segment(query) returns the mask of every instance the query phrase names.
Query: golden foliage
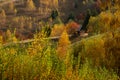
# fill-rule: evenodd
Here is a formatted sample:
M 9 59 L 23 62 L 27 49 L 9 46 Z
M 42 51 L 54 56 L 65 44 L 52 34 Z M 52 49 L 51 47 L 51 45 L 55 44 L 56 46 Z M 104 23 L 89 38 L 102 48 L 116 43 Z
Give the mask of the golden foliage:
M 53 28 L 52 29 L 51 35 L 49 36 L 60 36 L 64 30 L 65 28 L 64 24 L 55 24 Z
M 118 0 L 114 0 L 116 5 L 114 6 L 118 9 L 120 9 L 120 1 Z
M 41 32 L 40 32 L 35 35 L 34 36 L 34 40 L 30 46 L 28 47 L 27 51 L 30 55 L 31 56 L 37 55 L 39 52 L 39 56 L 42 56 L 43 55 L 42 52 L 44 49 L 45 48 L 47 48 L 45 47 L 51 45 L 49 44 L 49 40 L 44 38 L 46 38 L 46 36 L 43 31 Z
M 58 9 L 59 0 L 53 0 L 54 8 L 57 8 Z
M 13 13 L 15 8 L 14 2 L 11 2 L 8 6 L 8 11 Z
M 105 10 L 106 8 L 110 8 L 112 5 L 112 1 L 110 0 L 103 0 L 105 1 L 101 0 L 101 5 L 100 3 L 101 9 Z
M 102 21 L 107 24 L 111 24 L 110 23 L 113 18 L 113 14 L 109 12 L 102 12 L 99 16 L 101 17 L 101 21 Z
M 61 59 L 65 59 L 66 58 L 68 46 L 69 46 L 71 42 L 70 43 L 69 37 L 65 29 L 63 32 L 64 33 L 62 33 L 58 43 L 57 52 L 59 58 Z
M 16 43 L 18 41 L 16 37 L 14 36 L 12 39 L 13 42 Z
M 13 41 L 12 40 L 12 34 L 10 30 L 8 29 L 6 33 L 6 38 L 8 39 L 5 39 L 9 42 Z
M 105 12 L 103 12 L 99 15 L 100 17 L 100 21 L 104 24 L 103 29 L 104 31 L 102 32 L 108 31 L 112 29 L 111 26 L 112 21 L 113 23 L 113 18 L 114 18 L 113 14 L 108 12 L 109 13 Z
M 0 24 L 2 24 L 6 22 L 6 14 L 4 9 L 2 9 L 0 13 Z
M 117 11 L 116 11 L 113 13 L 109 11 L 104 12 L 106 11 L 102 12 L 101 13 L 100 15 L 96 17 L 92 17 L 90 18 L 90 22 L 88 26 L 89 26 L 88 29 L 90 31 L 94 33 L 103 33 L 108 31 L 115 30 L 118 28 L 119 28 L 120 24 L 119 25 L 120 21 L 120 17 L 119 19 L 120 15 L 119 16 L 120 12 L 118 9 Z
M 17 9 L 14 9 L 14 13 L 16 16 L 17 12 Z
M 118 25 L 119 26 L 120 26 L 119 22 L 120 24 L 120 17 L 119 13 L 120 15 L 120 10 L 118 10 L 114 13 L 114 17 L 116 21 L 116 22 Z
M 80 52 L 81 58 L 81 62 L 85 62 L 84 61 L 86 58 L 92 60 L 92 64 L 93 62 L 94 66 L 100 67 L 98 66 L 104 66 L 108 68 L 106 69 L 113 69 L 117 71 L 118 68 L 119 70 L 120 62 L 119 63 L 120 55 L 120 42 L 119 44 L 120 38 L 120 30 L 116 30 L 118 31 L 109 32 L 101 35 L 97 35 L 97 36 L 86 39 L 83 39 L 78 45 L 72 46 L 75 47 L 74 50 L 75 53 L 76 51 L 78 52 L 74 54 L 79 54 Z
M 105 57 L 104 41 L 101 39 L 99 38 L 92 39 L 87 41 L 87 43 L 84 43 L 85 46 L 84 47 L 85 48 L 85 52 L 86 52 L 86 57 L 91 57 L 91 59 L 93 59 L 93 60 L 96 66 L 99 66 L 102 61 Z M 85 53 L 83 52 L 83 53 Z M 83 55 L 84 55 L 84 54 Z
M 106 38 L 104 46 L 105 46 L 106 53 L 105 56 L 106 54 L 105 61 L 107 68 L 112 68 L 110 67 L 115 68 L 116 68 L 115 71 L 118 67 L 119 69 L 120 64 L 119 66 L 120 62 L 119 63 L 120 55 L 120 48 L 119 50 L 120 46 L 120 42 L 119 44 L 120 40 L 120 31 L 117 32 L 117 31 L 111 33 L 112 35 L 112 37 L 110 38 Z M 106 37 L 108 37 L 107 35 Z
M 6 14 L 4 10 L 2 9 L 1 13 L 0 14 L 0 18 L 3 18 L 1 17 L 6 18 Z
M 0 48 L 2 43 L 3 45 L 3 38 L 4 37 L 0 36 Z
M 33 0 L 27 0 L 26 5 L 26 9 L 32 11 L 30 10 L 35 10 L 36 8 L 34 4 Z

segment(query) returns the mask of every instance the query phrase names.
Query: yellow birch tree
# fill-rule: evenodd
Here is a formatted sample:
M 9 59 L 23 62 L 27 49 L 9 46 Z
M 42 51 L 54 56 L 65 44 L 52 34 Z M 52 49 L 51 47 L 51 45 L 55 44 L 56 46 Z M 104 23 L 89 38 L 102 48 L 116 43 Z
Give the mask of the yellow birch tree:
M 64 30 L 59 40 L 57 50 L 57 54 L 59 58 L 60 60 L 61 58 L 61 60 L 66 58 L 67 52 L 68 47 L 71 43 L 69 39 L 69 37 L 66 31 L 67 30 Z

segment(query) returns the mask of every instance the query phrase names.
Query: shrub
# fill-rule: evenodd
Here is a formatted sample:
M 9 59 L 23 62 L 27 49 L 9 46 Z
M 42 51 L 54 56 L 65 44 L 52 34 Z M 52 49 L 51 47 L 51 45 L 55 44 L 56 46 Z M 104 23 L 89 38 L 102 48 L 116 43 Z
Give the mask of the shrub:
M 66 29 L 68 33 L 68 34 L 72 34 L 77 32 L 80 28 L 80 25 L 77 23 L 73 21 L 70 21 L 70 22 L 66 24 Z

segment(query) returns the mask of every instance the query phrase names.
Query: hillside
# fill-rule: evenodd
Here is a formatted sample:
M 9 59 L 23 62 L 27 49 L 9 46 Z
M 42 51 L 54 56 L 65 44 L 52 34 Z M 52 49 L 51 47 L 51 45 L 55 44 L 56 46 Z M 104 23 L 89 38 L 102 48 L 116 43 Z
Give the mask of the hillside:
M 1 15 L 4 15 L 2 21 L 1 19 L 0 28 L 0 34 L 2 35 L 6 35 L 5 31 L 6 32 L 8 28 L 9 28 L 12 33 L 15 29 L 16 27 L 16 34 L 15 32 L 16 37 L 22 40 L 24 39 L 28 39 L 33 38 L 33 34 L 37 31 L 41 31 L 40 30 L 43 24 L 42 21 L 45 22 L 43 21 L 50 23 L 52 25 L 57 22 L 62 22 L 64 23 L 69 20 L 67 19 L 72 16 L 76 19 L 75 21 L 79 23 L 77 24 L 82 24 L 87 10 L 91 8 L 93 4 L 94 3 L 89 3 L 83 4 L 82 1 L 66 0 L 49 0 L 34 0 L 30 2 L 30 3 L 25 0 L 19 1 L 21 0 L 14 0 L 12 1 L 7 1 L 1 2 Z M 51 22 L 51 15 L 53 11 L 55 11 L 57 10 L 59 17 L 59 19 Z M 76 5 L 77 7 L 74 6 Z M 3 10 L 3 14 L 2 12 Z M 50 3 L 52 4 L 49 4 Z M 77 4 L 78 3 L 80 4 Z M 37 26 L 39 27 L 36 27 Z
M 120 0 L 4 0 L 0 2 L 0 80 L 120 80 L 120 40 Z

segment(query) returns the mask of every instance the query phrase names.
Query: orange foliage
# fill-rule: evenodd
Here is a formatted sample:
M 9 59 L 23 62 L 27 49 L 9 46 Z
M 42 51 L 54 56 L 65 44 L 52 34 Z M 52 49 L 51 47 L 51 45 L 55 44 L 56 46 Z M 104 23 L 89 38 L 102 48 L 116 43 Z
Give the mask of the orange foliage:
M 60 36 L 64 30 L 65 28 L 67 32 L 69 34 L 77 33 L 75 32 L 77 31 L 80 29 L 80 25 L 77 23 L 73 21 L 70 22 L 65 25 L 61 24 L 55 24 L 52 30 L 51 35 L 52 36 Z
M 67 24 L 66 25 L 66 29 L 69 34 L 75 33 L 77 30 L 78 32 L 78 30 L 80 27 L 81 26 L 77 23 L 73 21 L 72 21 Z

